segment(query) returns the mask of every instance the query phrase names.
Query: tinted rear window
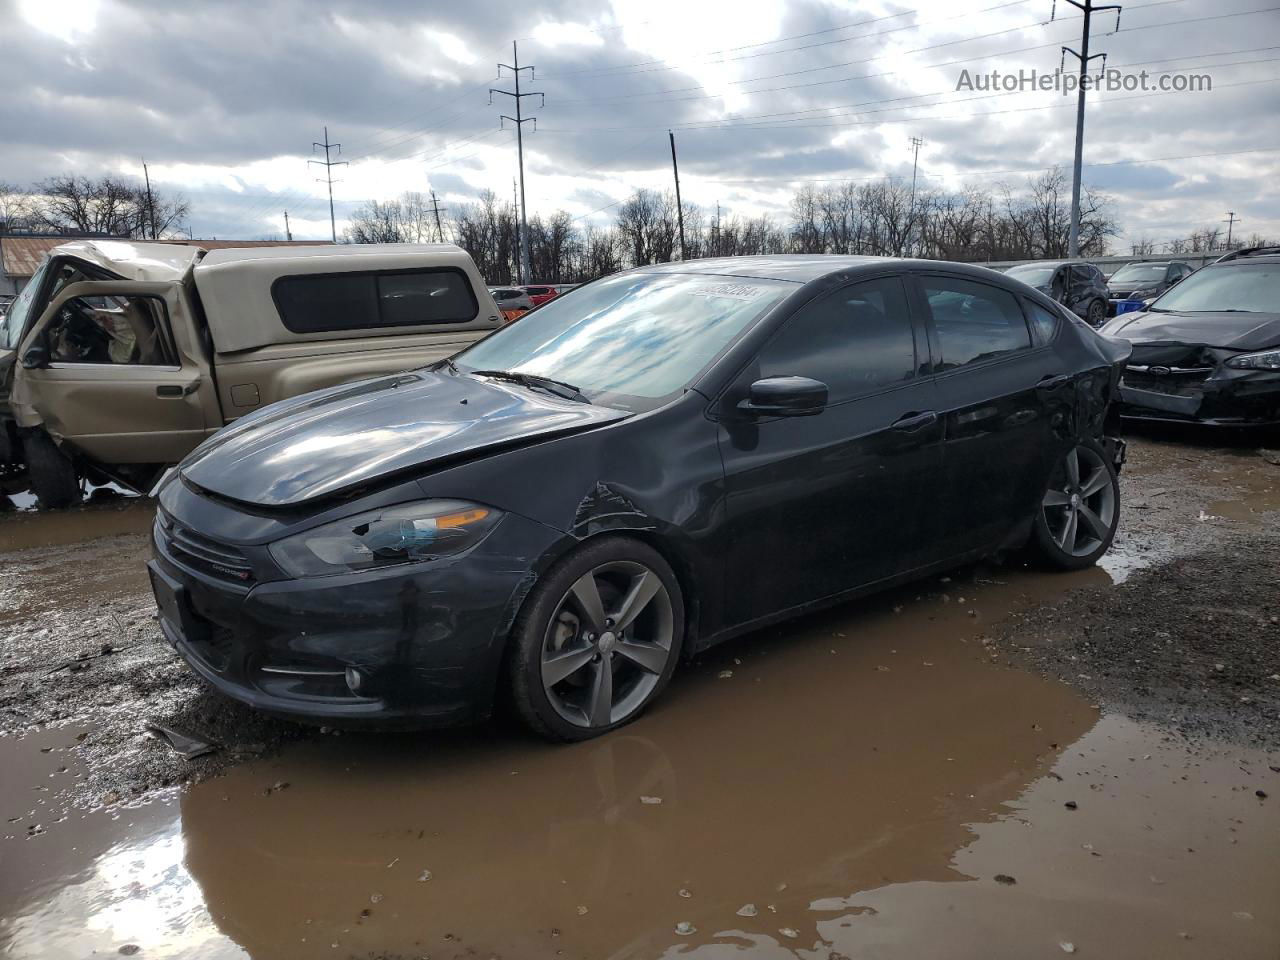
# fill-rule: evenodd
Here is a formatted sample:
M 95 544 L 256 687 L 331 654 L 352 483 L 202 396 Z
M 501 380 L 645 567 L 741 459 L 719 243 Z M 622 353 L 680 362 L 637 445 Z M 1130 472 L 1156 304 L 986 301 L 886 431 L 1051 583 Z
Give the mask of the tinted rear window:
M 284 326 L 293 333 L 326 332 L 469 322 L 477 317 L 478 305 L 465 274 L 454 268 L 416 271 L 351 273 L 282 277 L 273 284 L 272 292 Z

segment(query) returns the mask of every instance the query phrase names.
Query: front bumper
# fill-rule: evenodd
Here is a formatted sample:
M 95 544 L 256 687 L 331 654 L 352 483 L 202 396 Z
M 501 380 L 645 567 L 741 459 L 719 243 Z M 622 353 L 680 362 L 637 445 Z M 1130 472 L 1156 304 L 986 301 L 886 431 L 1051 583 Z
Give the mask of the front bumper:
M 1126 418 L 1211 425 L 1252 427 L 1280 424 L 1280 374 L 1243 372 L 1236 374 L 1193 380 L 1171 376 L 1157 379 L 1149 376 L 1135 377 L 1127 373 L 1120 383 L 1120 415 Z
M 483 542 L 458 557 L 334 577 L 242 583 L 216 570 L 202 569 L 157 524 L 149 566 L 164 636 L 200 677 L 223 694 L 265 711 L 319 720 L 395 722 L 410 726 L 444 726 L 478 721 L 490 713 L 508 629 L 532 581 L 532 562 L 557 539 L 554 531 L 509 513 Z

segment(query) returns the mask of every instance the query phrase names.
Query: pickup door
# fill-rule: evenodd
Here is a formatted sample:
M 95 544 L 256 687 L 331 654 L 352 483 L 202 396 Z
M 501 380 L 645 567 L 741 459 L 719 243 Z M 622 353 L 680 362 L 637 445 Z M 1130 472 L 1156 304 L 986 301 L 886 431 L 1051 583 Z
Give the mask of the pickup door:
M 59 293 L 21 343 L 12 397 L 15 416 L 21 427 L 40 427 L 103 465 L 176 463 L 221 422 L 212 377 L 194 342 L 182 285 L 166 282 L 92 281 L 71 284 Z

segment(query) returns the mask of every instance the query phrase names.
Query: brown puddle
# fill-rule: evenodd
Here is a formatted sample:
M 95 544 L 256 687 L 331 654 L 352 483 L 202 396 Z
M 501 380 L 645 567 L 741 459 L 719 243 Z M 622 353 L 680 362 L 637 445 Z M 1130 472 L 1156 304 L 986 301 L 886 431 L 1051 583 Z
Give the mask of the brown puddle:
M 1083 956 L 1275 958 L 1280 950 L 1280 865 L 1273 856 L 1280 829 L 1280 781 L 1261 754 L 1165 742 L 1158 731 L 1099 713 L 1067 687 L 989 662 L 977 635 L 1019 603 L 1108 579 L 1100 570 L 1053 578 L 1000 567 L 986 572 L 908 589 L 730 643 L 682 674 L 648 717 L 600 741 L 556 748 L 495 728 L 448 735 L 352 735 L 321 738 L 143 807 L 60 816 L 53 798 L 29 788 L 76 775 L 65 754 L 37 748 L 70 745 L 76 730 L 45 731 L 0 743 L 4 777 L 5 840 L 0 841 L 0 951 L 28 958 L 81 957 L 135 943 L 144 957 L 658 957 L 1057 957 L 1068 942 Z M 27 839 L 28 826 L 48 808 L 43 834 Z
M 147 498 L 128 496 L 113 496 L 98 500 L 92 500 L 79 507 L 54 511 L 41 511 L 31 508 L 0 512 L 0 552 L 74 544 L 103 537 L 143 533 L 150 529 L 154 516 L 154 501 Z

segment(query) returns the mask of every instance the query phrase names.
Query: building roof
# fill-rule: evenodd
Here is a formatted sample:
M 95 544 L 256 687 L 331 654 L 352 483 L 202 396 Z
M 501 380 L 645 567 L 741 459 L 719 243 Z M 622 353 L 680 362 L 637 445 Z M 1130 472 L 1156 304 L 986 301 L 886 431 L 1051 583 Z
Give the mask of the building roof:
M 330 241 L 252 241 L 230 240 L 166 240 L 160 241 L 138 240 L 79 240 L 75 237 L 56 236 L 2 235 L 0 241 L 3 256 L 0 262 L 0 274 L 13 278 L 27 278 L 33 275 L 45 257 L 54 248 L 68 243 L 85 242 L 99 243 L 108 242 L 134 245 L 153 244 L 193 247 L 208 250 L 234 248 L 332 245 Z

